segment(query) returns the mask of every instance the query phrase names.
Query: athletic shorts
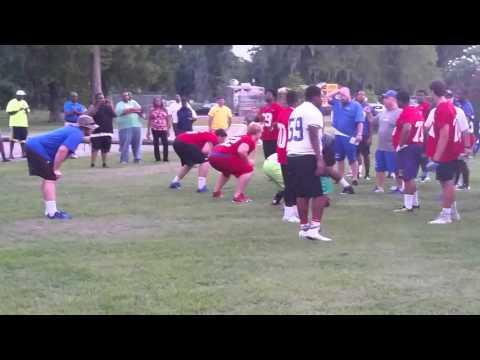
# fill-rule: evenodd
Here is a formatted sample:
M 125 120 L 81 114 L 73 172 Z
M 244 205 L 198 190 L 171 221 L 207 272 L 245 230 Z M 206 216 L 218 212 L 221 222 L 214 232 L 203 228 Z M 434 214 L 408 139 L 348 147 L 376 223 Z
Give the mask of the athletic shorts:
M 30 176 L 39 176 L 45 180 L 49 180 L 56 181 L 58 177 L 54 174 L 53 167 L 53 163 L 43 158 L 43 157 L 27 146 L 26 149 L 26 153 L 29 171 Z
M 283 190 L 284 188 L 284 178 L 283 178 L 281 165 L 278 162 L 267 159 L 264 162 L 263 166 L 263 170 L 266 176 L 270 179 L 277 185 L 279 189 Z
M 397 163 L 396 156 L 397 154 L 393 151 L 389 151 L 377 150 L 375 154 L 375 159 L 376 163 L 375 168 L 376 172 L 384 172 L 395 173 L 397 170 Z
M 213 168 L 222 173 L 224 176 L 228 177 L 233 174 L 237 178 L 245 174 L 251 173 L 255 170 L 249 163 L 249 162 L 239 157 L 228 154 L 220 153 L 213 153 L 209 156 L 208 160 Z
M 16 142 L 25 143 L 28 136 L 28 128 L 26 127 L 12 127 L 12 140 Z
M 361 155 L 366 156 L 370 155 L 370 146 L 372 145 L 367 144 L 366 140 L 363 140 L 359 143 L 357 151 L 357 156 Z
M 316 167 L 317 163 L 315 155 L 302 155 L 298 156 L 289 156 L 287 166 L 288 171 L 291 175 L 291 180 L 290 184 L 294 190 L 297 197 L 300 198 L 313 198 L 323 196 L 323 190 L 320 176 L 315 175 Z
M 91 144 L 93 150 L 100 150 L 104 153 L 106 153 L 110 152 L 112 142 L 112 138 L 109 136 L 101 136 L 97 137 L 92 137 L 90 138 Z
M 188 144 L 174 139 L 173 146 L 174 150 L 179 157 L 181 161 L 182 166 L 186 165 L 191 167 L 197 164 L 201 164 L 207 161 L 206 155 L 202 153 L 200 149 L 196 145 Z
M 262 140 L 262 144 L 264 153 L 265 159 L 269 157 L 271 155 L 275 153 L 276 153 L 277 141 L 275 140 Z
M 422 145 L 412 144 L 403 149 L 397 153 L 397 161 L 399 176 L 401 178 L 405 181 L 409 181 L 417 177 L 421 161 L 423 149 Z
M 357 160 L 357 150 L 358 146 L 350 143 L 351 137 L 337 135 L 335 138 L 335 153 L 336 161 L 343 161 L 347 157 L 349 162 L 353 162 Z
M 336 161 L 335 156 L 335 151 L 334 146 L 324 146 L 322 152 L 322 156 L 323 154 L 324 161 L 327 167 L 331 167 L 335 165 Z
M 458 170 L 458 160 L 453 160 L 448 162 L 440 163 L 436 170 L 436 179 L 443 182 L 450 181 L 454 180 L 456 174 Z

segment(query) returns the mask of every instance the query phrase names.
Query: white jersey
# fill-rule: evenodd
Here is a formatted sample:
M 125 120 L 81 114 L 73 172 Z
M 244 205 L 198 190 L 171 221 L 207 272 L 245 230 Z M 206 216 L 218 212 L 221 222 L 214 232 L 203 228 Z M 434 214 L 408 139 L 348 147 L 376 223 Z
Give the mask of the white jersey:
M 315 153 L 312 146 L 308 132 L 309 127 L 319 127 L 319 136 L 321 140 L 323 133 L 324 123 L 323 116 L 320 110 L 313 104 L 311 102 L 305 101 L 292 112 L 289 119 L 289 123 L 287 149 L 287 156 L 294 155 L 314 155 Z M 321 141 L 320 143 L 320 150 L 321 148 Z
M 461 108 L 455 106 L 456 113 L 455 124 L 458 125 L 458 131 L 463 134 L 466 130 L 470 132 L 471 128 L 468 120 L 464 112 Z M 435 108 L 430 111 L 430 112 L 424 125 L 426 128 L 430 128 L 429 135 L 433 137 L 434 137 L 434 131 L 433 127 L 434 119 L 436 108 Z

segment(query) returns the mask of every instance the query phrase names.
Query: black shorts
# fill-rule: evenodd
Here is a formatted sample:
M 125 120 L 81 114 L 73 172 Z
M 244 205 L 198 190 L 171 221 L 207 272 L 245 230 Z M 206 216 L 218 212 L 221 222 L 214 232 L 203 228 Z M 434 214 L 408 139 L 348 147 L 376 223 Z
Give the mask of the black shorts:
M 262 140 L 262 144 L 264 153 L 265 159 L 269 157 L 271 155 L 275 153 L 276 153 L 277 141 L 275 140 Z
M 300 198 L 313 198 L 323 196 L 323 189 L 322 189 L 320 176 L 315 175 L 317 161 L 315 155 L 302 155 L 300 156 L 288 156 L 287 170 L 291 175 L 291 180 L 290 184 L 295 192 L 296 196 Z
M 327 167 L 331 167 L 335 165 L 336 161 L 335 156 L 335 150 L 334 146 L 324 146 L 323 149 L 322 153 L 324 160 L 325 163 Z
M 26 147 L 26 153 L 29 171 L 30 176 L 38 176 L 46 180 L 56 181 L 58 179 L 54 173 L 53 168 L 53 162 L 49 162 L 49 161 L 45 159 L 33 150 Z
M 364 140 L 362 140 L 359 144 L 357 150 L 357 154 L 360 155 L 366 156 L 370 155 L 370 146 L 372 145 L 366 144 L 368 143 Z
M 453 160 L 448 162 L 440 163 L 436 170 L 436 180 L 444 182 L 449 181 L 453 181 L 458 170 L 458 160 Z
M 196 164 L 201 164 L 209 160 L 206 155 L 202 153 L 200 149 L 194 145 L 181 142 L 182 141 L 175 140 L 173 143 L 174 150 L 179 157 L 181 161 L 182 166 L 186 165 L 191 167 Z
M 93 150 L 100 150 L 103 152 L 101 153 L 106 153 L 110 152 L 112 142 L 112 138 L 109 136 L 100 136 L 98 137 L 91 137 L 90 139 L 91 145 Z
M 28 136 L 28 128 L 26 127 L 12 127 L 12 141 L 24 143 L 26 140 Z

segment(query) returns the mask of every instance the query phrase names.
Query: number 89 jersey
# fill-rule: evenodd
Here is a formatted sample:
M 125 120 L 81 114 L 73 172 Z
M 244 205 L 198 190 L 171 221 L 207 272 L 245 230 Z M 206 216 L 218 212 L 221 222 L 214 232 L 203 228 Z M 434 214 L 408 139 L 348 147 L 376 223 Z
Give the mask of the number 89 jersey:
M 308 132 L 308 127 L 319 127 L 319 138 L 321 138 L 323 133 L 324 123 L 323 116 L 320 110 L 313 104 L 311 102 L 305 101 L 292 112 L 289 118 L 288 125 L 287 152 L 287 156 L 302 155 L 315 155 Z M 321 148 L 321 141 L 320 143 L 320 150 Z

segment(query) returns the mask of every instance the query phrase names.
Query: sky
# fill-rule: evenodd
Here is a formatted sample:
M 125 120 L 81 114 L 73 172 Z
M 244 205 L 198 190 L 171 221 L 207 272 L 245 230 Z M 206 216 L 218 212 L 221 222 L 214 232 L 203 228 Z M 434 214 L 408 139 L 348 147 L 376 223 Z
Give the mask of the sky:
M 241 57 L 247 60 L 251 61 L 251 58 L 248 52 L 249 49 L 255 45 L 233 45 L 233 49 L 232 50 L 235 55 L 239 57 Z

